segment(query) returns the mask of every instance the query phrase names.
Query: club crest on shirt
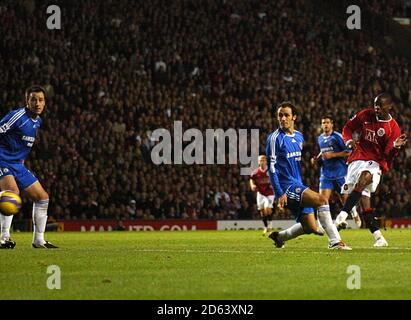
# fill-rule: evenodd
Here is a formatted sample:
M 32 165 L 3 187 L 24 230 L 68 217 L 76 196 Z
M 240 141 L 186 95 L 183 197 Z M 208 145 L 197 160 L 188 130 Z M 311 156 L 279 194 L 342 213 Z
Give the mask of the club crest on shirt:
M 380 128 L 379 130 L 378 128 L 377 134 L 380 138 L 381 137 L 385 134 L 385 132 L 384 128 Z
M 295 192 L 299 194 L 301 192 L 301 188 L 297 188 L 296 187 Z

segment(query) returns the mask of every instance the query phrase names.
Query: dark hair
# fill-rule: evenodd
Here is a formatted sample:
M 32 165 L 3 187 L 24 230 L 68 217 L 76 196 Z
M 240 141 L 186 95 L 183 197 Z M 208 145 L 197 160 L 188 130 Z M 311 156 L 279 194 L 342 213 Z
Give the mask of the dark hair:
M 332 116 L 328 114 L 323 116 L 322 115 L 321 120 L 324 119 L 330 119 L 331 123 L 334 123 L 334 119 L 333 116 Z
M 35 85 L 28 87 L 25 92 L 25 96 L 27 100 L 29 96 L 29 95 L 34 92 L 43 92 L 43 93 L 46 98 L 46 90 L 42 87 L 38 85 Z
M 382 100 L 383 99 L 389 102 L 390 103 L 394 102 L 393 101 L 392 96 L 388 93 L 384 92 L 380 94 L 375 97 L 375 102 L 378 98 L 378 100 Z
M 287 107 L 291 109 L 292 111 L 292 115 L 296 115 L 298 114 L 298 110 L 297 109 L 293 103 L 289 101 L 285 101 L 281 103 L 277 106 L 277 113 L 280 108 L 287 108 Z

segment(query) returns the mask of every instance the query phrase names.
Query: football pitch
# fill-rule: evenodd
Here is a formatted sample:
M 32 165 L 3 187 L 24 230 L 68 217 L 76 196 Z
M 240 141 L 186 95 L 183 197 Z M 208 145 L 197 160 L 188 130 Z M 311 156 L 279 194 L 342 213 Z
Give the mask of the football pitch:
M 282 249 L 274 248 L 270 239 L 262 236 L 261 231 L 206 231 L 172 232 L 136 232 L 48 233 L 46 238 L 61 248 L 53 250 L 31 249 L 31 233 L 14 233 L 13 238 L 17 243 L 15 250 L 0 250 L 0 263 L 2 271 L 0 278 L 2 299 L 136 299 L 140 300 L 175 299 L 201 300 L 216 299 L 242 299 L 246 300 L 289 299 L 411 299 L 411 229 L 388 229 L 384 234 L 391 247 L 383 248 L 372 248 L 373 240 L 368 230 L 349 230 L 340 232 L 346 242 L 353 247 L 353 251 L 328 251 L 326 237 L 307 235 L 291 241 Z M 358 289 L 349 289 L 350 283 L 357 285 Z M 59 285 L 61 289 L 48 289 L 55 287 Z

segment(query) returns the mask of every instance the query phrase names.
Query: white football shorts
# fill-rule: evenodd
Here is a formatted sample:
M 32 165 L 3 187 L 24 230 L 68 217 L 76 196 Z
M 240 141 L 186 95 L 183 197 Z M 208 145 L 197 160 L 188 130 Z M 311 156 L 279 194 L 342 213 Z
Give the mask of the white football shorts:
M 367 171 L 372 174 L 372 182 L 363 190 L 362 195 L 369 197 L 375 192 L 378 186 L 381 179 L 381 171 L 380 166 L 377 162 L 373 161 L 356 160 L 350 163 L 348 167 L 347 175 L 345 179 L 345 183 L 342 187 L 341 194 L 350 194 L 358 180 L 362 172 Z
M 265 208 L 273 208 L 274 199 L 274 195 L 269 196 L 265 196 L 257 192 L 257 208 L 258 210 L 262 210 Z

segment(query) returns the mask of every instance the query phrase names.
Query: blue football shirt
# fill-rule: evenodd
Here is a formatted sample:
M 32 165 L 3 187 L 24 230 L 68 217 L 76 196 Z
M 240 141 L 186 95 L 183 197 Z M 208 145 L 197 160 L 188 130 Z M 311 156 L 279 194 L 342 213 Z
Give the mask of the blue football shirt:
M 322 160 L 323 164 L 321 167 L 320 173 L 321 177 L 332 180 L 342 178 L 346 176 L 347 172 L 347 166 L 346 162 L 344 158 L 339 157 L 325 160 Z M 318 144 L 322 153 L 333 152 L 333 153 L 345 151 L 349 151 L 346 146 L 340 133 L 333 131 L 329 136 L 325 136 L 322 133 L 317 139 Z
M 276 130 L 267 137 L 266 150 L 267 159 L 269 166 L 269 172 L 270 180 L 272 184 L 277 198 L 284 194 L 287 188 L 291 185 L 297 183 L 302 184 L 301 163 L 302 151 L 304 140 L 303 134 L 295 129 L 292 135 L 285 133 L 281 128 Z
M 34 119 L 30 117 L 29 112 L 24 106 L 15 110 L 10 111 L 0 122 L 0 161 L 13 162 L 23 162 L 30 152 L 36 138 L 38 130 L 42 121 L 40 117 Z

